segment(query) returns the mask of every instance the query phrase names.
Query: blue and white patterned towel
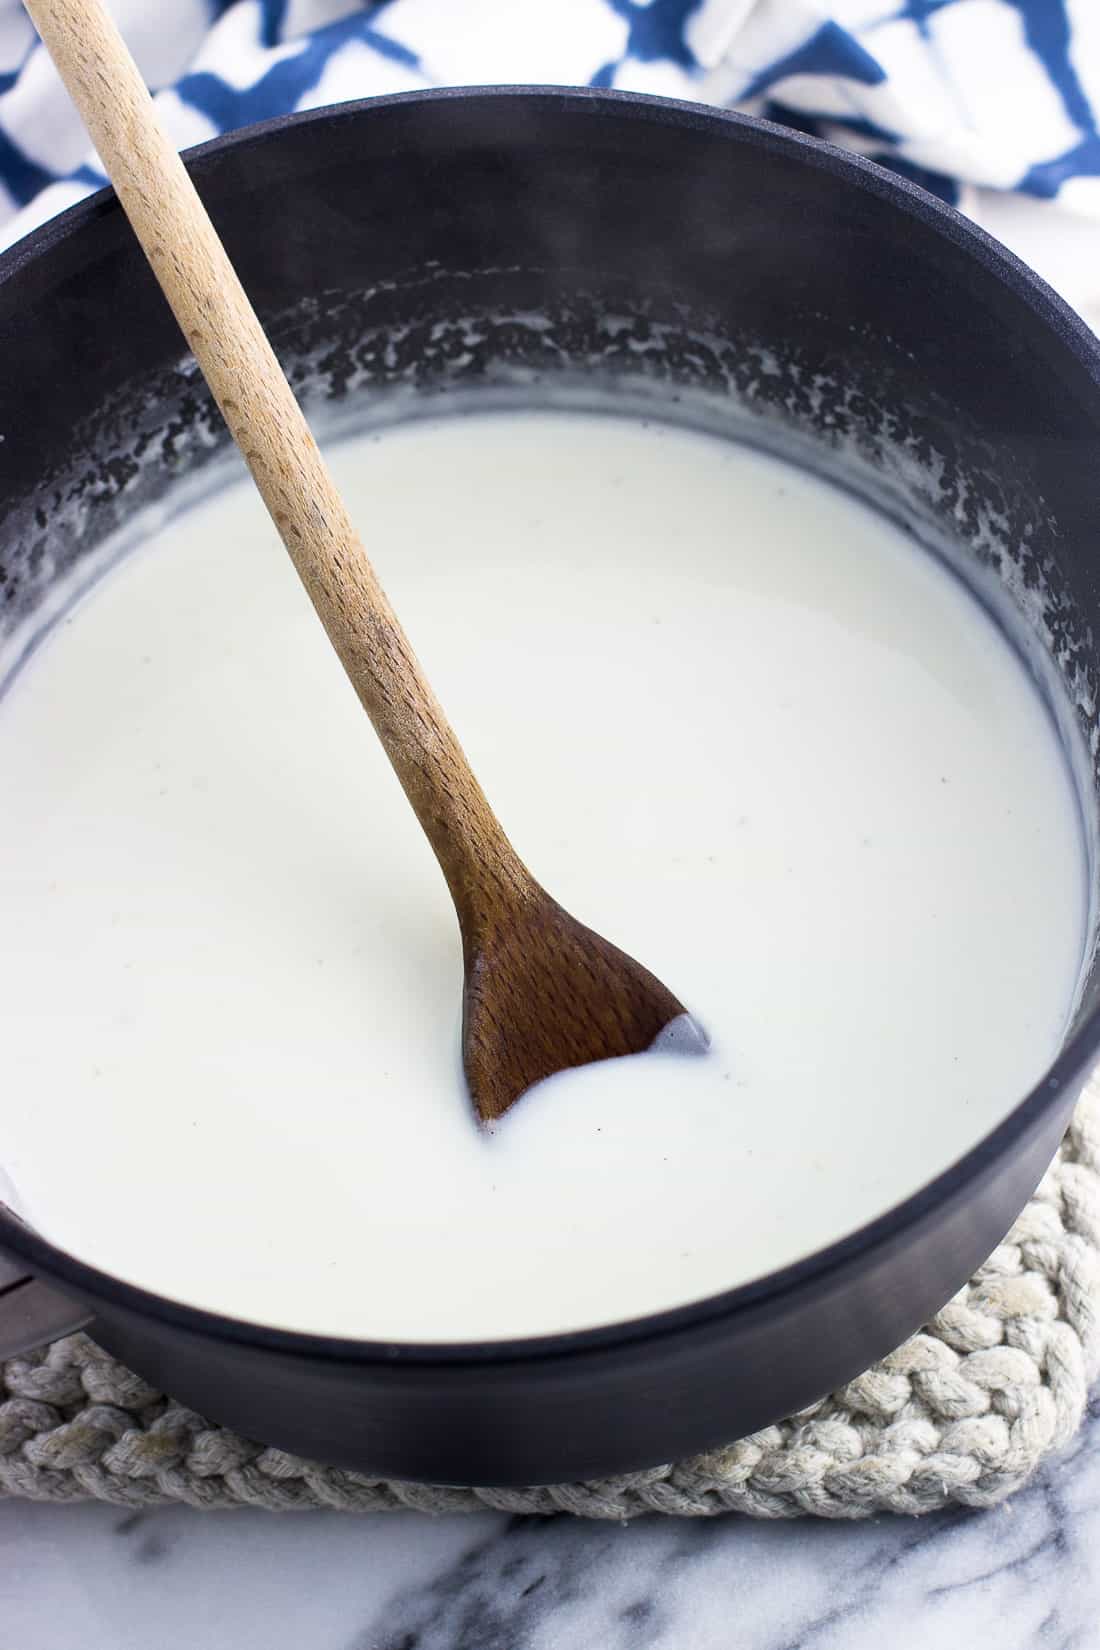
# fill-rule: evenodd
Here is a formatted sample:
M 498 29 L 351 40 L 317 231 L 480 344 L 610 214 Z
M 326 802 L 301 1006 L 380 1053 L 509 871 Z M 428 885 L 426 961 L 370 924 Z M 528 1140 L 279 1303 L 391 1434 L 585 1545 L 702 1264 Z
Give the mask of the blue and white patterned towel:
M 113 9 L 180 147 L 277 113 L 375 94 L 437 85 L 518 82 L 583 84 L 653 92 L 745 108 L 857 148 L 956 202 L 968 184 L 1018 190 L 1100 218 L 1100 0 L 113 0 Z M 18 0 L 0 0 L 0 243 L 9 242 L 104 181 L 81 128 Z

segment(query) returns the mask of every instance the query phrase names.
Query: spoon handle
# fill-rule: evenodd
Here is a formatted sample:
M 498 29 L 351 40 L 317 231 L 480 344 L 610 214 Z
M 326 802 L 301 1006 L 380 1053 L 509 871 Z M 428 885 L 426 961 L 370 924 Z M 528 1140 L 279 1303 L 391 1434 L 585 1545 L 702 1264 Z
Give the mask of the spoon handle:
M 380 739 L 447 879 L 464 931 L 483 903 L 508 887 L 521 896 L 530 880 L 498 822 L 368 560 L 334 480 L 216 231 L 174 146 L 162 127 L 142 77 L 102 0 L 24 0 L 28 11 L 85 123 L 143 250 L 209 385 L 326 631 Z

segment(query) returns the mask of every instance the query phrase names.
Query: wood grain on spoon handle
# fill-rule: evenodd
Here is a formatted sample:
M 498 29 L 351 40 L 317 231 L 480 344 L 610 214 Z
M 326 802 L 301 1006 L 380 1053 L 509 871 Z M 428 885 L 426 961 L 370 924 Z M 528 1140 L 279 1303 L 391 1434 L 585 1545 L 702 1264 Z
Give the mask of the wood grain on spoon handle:
M 383 591 L 293 392 L 176 149 L 165 133 L 141 75 L 101 0 L 26 0 L 26 5 L 91 135 L 119 198 L 322 622 L 368 714 L 442 867 L 465 929 L 493 884 L 498 900 L 503 887 L 525 896 L 530 878 L 506 839 Z

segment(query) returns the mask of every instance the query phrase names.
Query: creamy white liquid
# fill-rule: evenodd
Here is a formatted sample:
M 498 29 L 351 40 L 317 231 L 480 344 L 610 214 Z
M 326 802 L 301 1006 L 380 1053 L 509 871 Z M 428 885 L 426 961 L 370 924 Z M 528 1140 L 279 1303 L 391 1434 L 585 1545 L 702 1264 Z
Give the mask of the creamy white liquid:
M 458 1075 L 461 958 L 456 923 L 436 864 L 253 492 L 240 484 L 179 517 L 97 587 L 38 650 L 0 705 L 0 995 L 4 1070 L 0 1157 L 26 1218 L 85 1259 L 165 1294 L 257 1321 L 353 1336 L 431 1341 L 536 1334 L 631 1317 L 720 1291 L 798 1258 L 884 1211 L 967 1150 L 1020 1100 L 1057 1049 L 1074 987 L 1083 939 L 1083 862 L 1074 799 L 1053 730 L 1018 660 L 962 586 L 884 520 L 837 490 L 761 455 L 698 434 L 608 418 L 530 413 L 416 423 L 336 449 L 333 463 L 387 588 L 506 828 L 535 873 L 565 906 L 653 969 L 709 1028 L 715 1046 L 704 1060 L 654 1054 L 565 1075 L 527 1096 L 493 1138 L 476 1130 Z

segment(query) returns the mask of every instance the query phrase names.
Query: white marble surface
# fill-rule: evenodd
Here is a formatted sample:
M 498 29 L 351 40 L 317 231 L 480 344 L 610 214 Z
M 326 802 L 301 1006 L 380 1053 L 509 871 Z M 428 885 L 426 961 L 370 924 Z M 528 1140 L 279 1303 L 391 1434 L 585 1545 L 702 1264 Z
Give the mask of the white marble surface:
M 102 1506 L 0 1505 L 0 1642 L 6 1650 L 363 1650 L 884 1650 L 1094 1650 L 1100 1643 L 1100 1406 L 1070 1451 L 999 1510 L 860 1523 L 639 1520 L 625 1527 L 581 1521 L 475 1516 L 201 1513 L 178 1507 L 134 1514 Z
M 1072 1448 L 1000 1510 L 851 1524 L 644 1520 L 622 1527 L 570 1520 L 514 1520 L 491 1514 L 434 1520 L 411 1514 L 358 1517 L 335 1514 L 195 1513 L 181 1507 L 136 1514 L 91 1504 L 67 1507 L 0 1502 L 0 1650 L 333 1650 L 883 1650 L 1097 1650 L 1100 1645 L 1100 1393 L 1090 1421 Z M 985 197 L 974 215 L 1034 265 L 1100 329 L 1100 228 L 1020 202 Z

